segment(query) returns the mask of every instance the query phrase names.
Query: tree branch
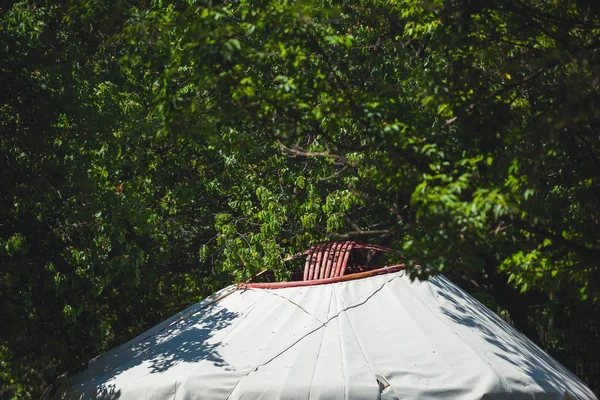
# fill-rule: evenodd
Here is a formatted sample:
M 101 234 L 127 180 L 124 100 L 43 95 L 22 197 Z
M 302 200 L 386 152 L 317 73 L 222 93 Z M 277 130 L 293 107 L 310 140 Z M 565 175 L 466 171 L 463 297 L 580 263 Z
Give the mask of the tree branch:
M 349 167 L 349 165 L 345 165 L 342 168 L 329 176 L 321 178 L 318 178 L 319 181 L 326 181 L 337 178 L 338 177 Z
M 331 236 L 340 239 L 348 239 L 352 237 L 359 236 L 375 236 L 379 235 L 386 236 L 391 234 L 390 230 L 385 229 L 383 230 L 371 230 L 367 231 L 363 230 L 358 230 L 347 232 L 343 234 L 336 233 L 332 233 Z
M 338 162 L 336 163 L 349 165 L 350 164 L 347 158 L 345 157 L 329 153 L 330 152 L 313 152 L 307 151 L 303 149 L 297 148 L 291 148 L 286 146 L 278 139 L 275 141 L 287 152 L 293 157 L 297 156 L 308 157 L 323 157 L 332 159 Z

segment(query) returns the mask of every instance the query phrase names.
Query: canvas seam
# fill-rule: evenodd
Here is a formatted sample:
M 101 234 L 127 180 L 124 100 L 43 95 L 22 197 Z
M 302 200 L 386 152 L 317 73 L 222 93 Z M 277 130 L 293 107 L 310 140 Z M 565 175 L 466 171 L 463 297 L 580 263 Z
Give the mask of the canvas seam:
M 234 391 L 242 380 L 252 373 L 257 371 L 258 369 L 267 365 L 284 354 L 303 340 L 314 333 L 323 328 L 330 322 L 349 309 L 355 308 L 366 303 L 380 291 L 385 287 L 385 285 L 395 279 L 400 278 L 397 276 L 384 282 L 379 288 L 372 292 L 364 299 L 359 302 L 344 308 L 321 324 L 293 342 L 274 356 L 252 369 L 240 378 L 234 386 L 225 400 L 229 400 Z

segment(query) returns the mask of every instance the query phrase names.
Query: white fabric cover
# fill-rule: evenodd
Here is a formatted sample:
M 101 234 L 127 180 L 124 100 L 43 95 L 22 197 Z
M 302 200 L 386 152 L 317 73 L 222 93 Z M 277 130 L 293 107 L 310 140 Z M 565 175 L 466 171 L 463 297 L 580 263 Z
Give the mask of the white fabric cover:
M 261 289 L 236 290 L 235 286 L 228 287 L 157 326 L 133 340 L 95 359 L 84 372 L 70 379 L 54 397 L 61 399 L 196 399 L 200 400 L 225 399 L 468 399 L 596 399 L 592 392 L 573 374 L 480 303 L 441 275 L 425 282 L 412 281 L 402 272 L 328 285 L 267 290 Z

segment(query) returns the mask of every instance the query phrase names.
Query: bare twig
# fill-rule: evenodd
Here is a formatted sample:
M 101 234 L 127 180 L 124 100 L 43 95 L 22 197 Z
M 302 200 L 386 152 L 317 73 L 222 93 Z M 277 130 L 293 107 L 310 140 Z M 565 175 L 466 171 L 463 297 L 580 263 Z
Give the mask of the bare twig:
M 496 236 L 501 232 L 512 227 L 512 224 L 507 225 L 503 225 L 503 224 L 504 223 L 500 222 L 495 229 L 489 231 L 490 234 L 494 234 L 494 236 Z
M 332 159 L 341 164 L 349 164 L 348 160 L 344 157 L 339 155 L 332 154 L 328 152 L 315 152 L 307 151 L 298 147 L 292 148 L 286 146 L 278 139 L 276 139 L 277 143 L 287 152 L 293 157 L 297 156 L 308 157 L 323 157 Z

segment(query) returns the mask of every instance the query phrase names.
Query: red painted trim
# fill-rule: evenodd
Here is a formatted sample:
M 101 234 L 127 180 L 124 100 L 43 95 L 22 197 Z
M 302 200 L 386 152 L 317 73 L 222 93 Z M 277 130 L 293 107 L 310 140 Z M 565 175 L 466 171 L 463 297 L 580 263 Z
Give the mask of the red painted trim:
M 249 283 L 243 283 L 238 286 L 241 289 L 249 288 L 260 289 L 276 289 L 294 287 L 314 286 L 349 281 L 359 279 L 396 272 L 404 269 L 406 264 L 400 264 L 398 265 L 388 266 L 368 271 L 328 278 L 304 281 L 282 282 Z

